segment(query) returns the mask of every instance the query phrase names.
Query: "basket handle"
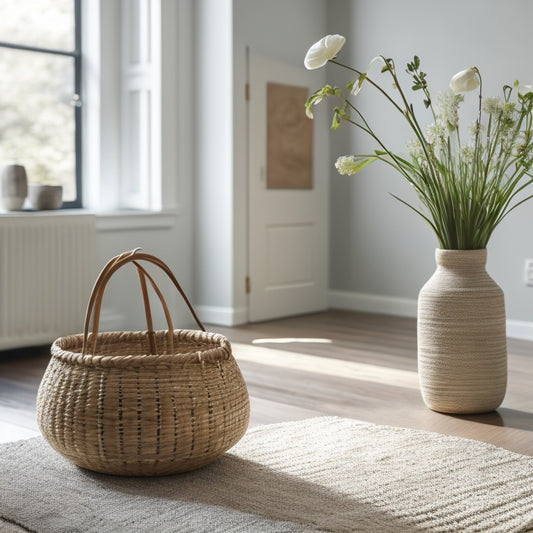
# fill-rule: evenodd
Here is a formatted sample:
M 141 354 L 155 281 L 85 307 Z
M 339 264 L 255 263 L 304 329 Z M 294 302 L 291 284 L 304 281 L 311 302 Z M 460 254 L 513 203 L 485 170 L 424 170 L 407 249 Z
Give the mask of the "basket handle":
M 85 317 L 82 355 L 87 354 L 91 316 L 93 317 L 92 338 L 93 344 L 91 353 L 96 353 L 96 346 L 102 301 L 106 286 L 113 273 L 127 263 L 133 263 L 137 270 L 141 286 L 147 324 L 147 340 L 151 353 L 157 353 L 150 306 L 146 281 L 148 280 L 160 300 L 168 326 L 168 337 L 170 348 L 173 353 L 174 337 L 173 333 L 174 329 L 168 307 L 162 294 L 156 283 L 139 261 L 146 261 L 156 265 L 164 271 L 171 280 L 184 300 L 196 322 L 202 331 L 206 331 L 204 326 L 198 317 L 193 307 L 170 268 L 160 259 L 152 255 L 139 252 L 140 248 L 135 249 L 118 255 L 110 260 L 101 271 L 93 287 L 88 304 Z

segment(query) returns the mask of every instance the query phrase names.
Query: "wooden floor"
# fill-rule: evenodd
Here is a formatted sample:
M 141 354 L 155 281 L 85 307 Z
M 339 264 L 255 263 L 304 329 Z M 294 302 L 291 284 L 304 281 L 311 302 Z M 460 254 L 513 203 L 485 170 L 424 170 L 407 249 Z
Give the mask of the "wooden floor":
M 495 412 L 483 415 L 453 416 L 433 412 L 423 405 L 418 386 L 416 355 L 416 323 L 415 319 L 339 311 L 321 313 L 231 328 L 212 326 L 207 329 L 225 334 L 232 342 L 234 353 L 246 380 L 251 398 L 251 426 L 325 415 L 349 417 L 374 423 L 422 429 L 481 440 L 524 454 L 533 455 L 533 342 L 509 339 L 509 375 L 508 392 L 502 407 Z M 35 399 L 38 386 L 49 357 L 47 349 L 39 350 L 20 350 L 14 353 L 0 352 L 0 443 L 39 434 L 35 419 Z

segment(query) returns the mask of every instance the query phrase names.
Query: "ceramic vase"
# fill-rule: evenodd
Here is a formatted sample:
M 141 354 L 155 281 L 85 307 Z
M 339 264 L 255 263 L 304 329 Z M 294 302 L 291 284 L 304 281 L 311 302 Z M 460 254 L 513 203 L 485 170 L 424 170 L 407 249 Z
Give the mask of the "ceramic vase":
M 32 207 L 37 210 L 43 210 L 60 209 L 62 205 L 62 197 L 63 189 L 61 185 L 44 185 L 36 184 L 29 186 L 29 196 Z
M 28 192 L 27 176 L 24 166 L 15 164 L 11 164 L 6 166 L 3 170 L 0 180 L 0 195 L 3 207 L 8 211 L 21 210 Z
M 436 271 L 420 291 L 418 302 L 418 368 L 421 391 L 424 402 L 431 409 L 439 412 L 461 414 L 488 412 L 498 408 L 505 395 L 507 380 L 506 318 L 503 292 L 486 271 L 487 250 L 447 250 L 437 249 L 435 255 L 437 266 Z

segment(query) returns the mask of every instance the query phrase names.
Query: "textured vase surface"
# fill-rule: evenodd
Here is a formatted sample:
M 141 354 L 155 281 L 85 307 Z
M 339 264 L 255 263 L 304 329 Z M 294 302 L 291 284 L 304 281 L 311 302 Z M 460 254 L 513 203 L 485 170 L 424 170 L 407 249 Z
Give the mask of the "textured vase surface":
M 62 201 L 63 187 L 60 185 L 48 185 L 36 184 L 29 186 L 29 196 L 32 207 L 37 210 L 45 210 L 60 209 L 62 205 Z
M 497 408 L 504 399 L 507 382 L 507 359 L 505 307 L 503 291 L 487 273 L 486 268 L 487 250 L 445 250 L 437 249 L 435 254 L 437 266 L 436 271 L 420 291 L 418 302 L 418 368 L 421 391 L 424 402 L 431 409 L 439 412 L 460 414 L 488 412 Z
M 28 190 L 27 177 L 25 167 L 21 165 L 11 164 L 4 168 L 0 177 L 0 196 L 3 207 L 7 210 L 18 210 L 22 209 Z

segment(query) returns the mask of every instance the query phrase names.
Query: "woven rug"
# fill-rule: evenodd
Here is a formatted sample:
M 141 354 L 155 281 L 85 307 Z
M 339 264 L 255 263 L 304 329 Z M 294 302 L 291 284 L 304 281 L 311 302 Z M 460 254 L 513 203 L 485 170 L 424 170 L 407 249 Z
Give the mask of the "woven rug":
M 206 532 L 398 532 L 443 531 L 524 532 L 533 527 L 533 457 L 523 456 L 480 442 L 421 431 L 374 425 L 347 419 L 327 417 L 254 428 L 228 453 L 210 465 L 191 473 L 160 478 L 120 478 L 85 471 L 67 462 L 39 438 L 0 445 L 0 530 L 12 532 L 67 533 Z

